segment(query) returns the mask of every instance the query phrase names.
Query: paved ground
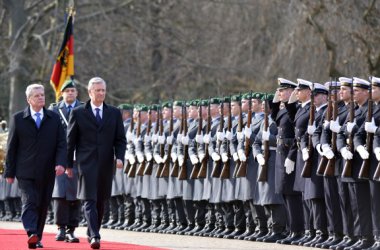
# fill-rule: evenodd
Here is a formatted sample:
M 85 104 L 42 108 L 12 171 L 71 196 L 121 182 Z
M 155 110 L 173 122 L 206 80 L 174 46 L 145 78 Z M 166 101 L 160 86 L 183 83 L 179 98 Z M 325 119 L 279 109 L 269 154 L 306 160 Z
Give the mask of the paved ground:
M 205 237 L 184 236 L 149 233 L 143 233 L 105 229 L 101 229 L 102 240 L 111 241 L 122 242 L 141 245 L 146 245 L 160 247 L 170 249 L 196 250 L 201 249 L 230 250 L 230 249 L 239 250 L 253 249 L 268 250 L 276 249 L 283 250 L 293 250 L 295 249 L 300 250 L 309 249 L 311 248 L 281 245 L 255 242 L 250 242 L 238 240 L 217 239 Z M 14 222 L 0 222 L 0 228 L 13 229 L 23 229 L 22 224 Z M 80 237 L 86 238 L 86 228 L 81 227 L 76 230 L 76 235 Z M 45 228 L 45 232 L 56 233 L 57 227 L 52 225 L 47 225 Z

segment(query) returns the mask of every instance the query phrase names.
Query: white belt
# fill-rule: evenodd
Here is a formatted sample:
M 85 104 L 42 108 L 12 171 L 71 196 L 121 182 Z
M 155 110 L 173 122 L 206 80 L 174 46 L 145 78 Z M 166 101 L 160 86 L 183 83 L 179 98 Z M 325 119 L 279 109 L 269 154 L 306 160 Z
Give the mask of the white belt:
M 276 151 L 277 149 L 277 147 L 269 146 L 269 150 L 273 150 Z M 264 146 L 262 145 L 261 149 L 264 150 Z

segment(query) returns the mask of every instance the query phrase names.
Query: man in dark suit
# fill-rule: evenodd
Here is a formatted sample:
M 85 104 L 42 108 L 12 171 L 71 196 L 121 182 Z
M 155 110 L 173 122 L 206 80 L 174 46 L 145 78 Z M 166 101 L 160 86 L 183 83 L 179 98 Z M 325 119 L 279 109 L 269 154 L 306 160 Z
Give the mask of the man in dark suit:
M 99 231 L 103 216 L 105 200 L 110 198 L 112 185 L 113 176 L 115 172 L 114 165 L 114 159 L 116 159 L 116 168 L 122 168 L 126 145 L 126 139 L 124 133 L 124 128 L 120 111 L 114 107 L 104 103 L 106 92 L 106 83 L 101 77 L 95 77 L 89 80 L 88 88 L 88 92 L 90 99 L 86 104 L 72 110 L 69 119 L 67 132 L 68 146 L 68 175 L 72 176 L 73 161 L 75 150 L 76 161 L 78 168 L 79 180 L 77 197 L 83 201 L 84 207 L 84 214 L 88 223 L 87 236 L 92 249 L 100 249 L 100 236 Z
M 48 206 L 50 202 L 54 185 L 54 175 L 58 176 L 64 173 L 66 162 L 66 143 L 65 134 L 59 116 L 53 112 L 45 109 L 45 98 L 43 85 L 37 84 L 30 84 L 26 90 L 26 95 L 29 106 L 23 111 L 18 112 L 12 116 L 10 126 L 8 141 L 8 149 L 6 159 L 5 177 L 8 183 L 13 183 L 16 176 L 22 196 L 22 219 L 23 225 L 29 237 L 28 242 L 28 248 L 43 247 L 41 242 Z
M 56 241 L 64 241 L 74 243 L 80 242 L 79 240 L 74 234 L 75 228 L 78 227 L 80 214 L 80 201 L 76 198 L 77 190 L 77 168 L 74 163 L 74 175 L 71 179 L 66 175 L 57 176 L 55 182 L 54 188 L 52 196 L 53 200 L 53 207 L 55 223 L 58 227 L 58 232 L 56 236 Z M 53 111 L 59 115 L 63 127 L 66 133 L 70 113 L 72 109 L 83 104 L 77 98 L 78 92 L 72 79 L 65 81 L 61 89 L 63 99 L 60 102 L 51 104 L 49 109 Z

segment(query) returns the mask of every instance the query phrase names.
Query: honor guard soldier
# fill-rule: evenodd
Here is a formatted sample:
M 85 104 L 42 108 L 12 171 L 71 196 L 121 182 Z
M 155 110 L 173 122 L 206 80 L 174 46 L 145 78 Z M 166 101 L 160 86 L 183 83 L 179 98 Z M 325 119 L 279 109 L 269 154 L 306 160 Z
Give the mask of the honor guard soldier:
M 350 200 L 351 204 L 350 205 L 352 213 L 354 217 L 354 241 L 344 244 L 351 249 L 362 249 L 370 247 L 373 243 L 371 212 L 370 206 L 367 204 L 370 200 L 370 190 L 368 180 L 359 179 L 360 166 L 362 165 L 364 156 L 368 157 L 364 148 L 359 145 L 353 150 L 354 147 L 353 138 L 357 132 L 361 125 L 365 123 L 366 116 L 368 109 L 368 90 L 371 84 L 367 81 L 359 78 L 353 78 L 353 100 L 357 105 L 357 109 L 355 109 L 352 101 L 350 105 L 350 112 L 354 113 L 352 117 L 350 113 L 339 132 L 337 138 L 337 148 L 344 160 L 344 166 L 342 172 L 342 181 L 347 182 Z M 341 249 L 341 247 L 336 247 L 336 249 Z
M 58 227 L 58 233 L 55 238 L 58 241 L 75 242 L 79 242 L 79 240 L 74 234 L 75 228 L 78 227 L 80 214 L 80 202 L 77 198 L 77 192 L 78 170 L 75 161 L 73 168 L 74 173 L 73 178 L 70 178 L 65 174 L 55 177 L 55 183 L 52 196 L 54 205 L 53 207 L 55 222 Z M 53 111 L 59 115 L 63 127 L 66 133 L 69 117 L 72 109 L 84 104 L 77 99 L 78 93 L 74 80 L 67 80 L 62 86 L 61 90 L 63 99 L 58 103 L 50 105 L 49 109 Z
M 289 244 L 293 241 L 298 240 L 302 238 L 304 229 L 302 201 L 302 196 L 300 192 L 293 189 L 295 180 L 295 170 L 294 172 L 295 162 L 287 159 L 290 148 L 293 144 L 295 135 L 293 119 L 295 118 L 290 115 L 295 113 L 296 107 L 296 99 L 295 95 L 291 101 L 290 97 L 297 85 L 296 83 L 283 78 L 278 78 L 279 87 L 278 87 L 273 101 L 272 116 L 278 127 L 277 142 L 276 164 L 275 165 L 276 172 L 275 177 L 277 178 L 275 187 L 276 193 L 283 194 L 287 213 L 287 222 L 289 234 L 285 239 L 277 241 L 277 243 L 285 244 Z

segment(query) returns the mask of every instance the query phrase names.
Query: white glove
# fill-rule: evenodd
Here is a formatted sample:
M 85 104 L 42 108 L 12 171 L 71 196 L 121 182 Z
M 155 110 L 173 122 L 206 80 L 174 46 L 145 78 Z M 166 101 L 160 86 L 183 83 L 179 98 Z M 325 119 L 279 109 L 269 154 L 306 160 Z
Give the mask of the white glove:
M 130 143 L 134 140 L 134 136 L 135 137 L 133 132 L 129 132 L 131 131 L 129 129 L 127 132 L 126 138 L 128 143 Z
M 165 144 L 165 139 L 166 139 L 164 134 L 160 136 L 158 136 L 158 143 L 162 145 L 163 144 Z
M 173 143 L 173 135 L 169 135 L 166 139 L 168 145 L 172 145 Z
M 250 139 L 251 135 L 252 135 L 252 131 L 250 127 L 245 127 L 244 132 L 244 134 L 246 138 Z
M 144 157 L 142 153 L 137 153 L 136 156 L 139 163 L 142 163 L 144 161 Z
M 228 155 L 225 153 L 224 152 L 221 156 L 222 160 L 223 163 L 224 161 L 224 163 L 228 161 Z
M 267 130 L 263 130 L 262 133 L 262 140 L 265 141 L 269 141 L 270 136 L 270 132 L 269 129 Z
M 353 128 L 356 126 L 356 121 L 355 120 L 351 123 L 352 122 L 347 122 L 346 129 L 348 133 L 352 133 Z
M 377 160 L 380 161 L 380 147 L 376 147 L 374 150 L 375 155 Z
M 155 162 L 158 164 L 163 163 L 163 160 L 161 156 L 157 154 L 155 154 L 154 157 Z
M 147 153 L 145 156 L 147 161 L 151 161 L 153 156 L 152 155 L 151 153 Z
M 375 124 L 374 119 L 372 116 L 372 121 L 370 122 L 365 122 L 365 131 L 369 133 L 375 133 L 378 127 Z
M 316 129 L 315 122 L 313 122 L 313 125 L 308 125 L 307 132 L 309 135 L 313 135 L 313 133 L 314 133 Z
M 153 134 L 152 137 L 152 141 L 153 143 L 157 143 L 158 139 L 158 135 L 157 134 Z
M 212 158 L 214 162 L 216 162 L 220 160 L 221 159 L 219 154 L 215 152 L 214 151 L 211 155 Z
M 262 166 L 265 165 L 265 160 L 263 155 L 261 154 L 259 154 L 256 156 L 257 162 L 260 163 L 258 164 Z
M 246 157 L 245 152 L 244 151 L 240 149 L 239 151 L 238 149 L 238 157 L 240 161 L 245 162 L 247 160 Z
M 198 133 L 195 138 L 195 141 L 199 144 L 203 144 L 203 138 L 202 134 L 199 135 Z
M 183 145 L 188 145 L 189 143 L 189 137 L 186 135 L 187 136 L 183 136 L 181 141 Z
M 133 144 L 136 145 L 139 143 L 140 138 L 136 138 L 136 136 L 133 140 Z
M 342 157 L 346 160 L 351 160 L 353 158 L 353 154 L 345 147 L 344 147 L 340 150 Z
M 289 104 L 296 102 L 297 102 L 298 98 L 297 99 L 297 94 L 298 90 L 294 90 L 291 94 L 288 101 Z
M 239 141 L 241 141 L 244 137 L 243 132 L 236 132 L 236 136 Z
M 218 130 L 217 134 L 217 138 L 219 141 L 223 141 L 225 137 L 225 136 L 224 132 L 219 132 Z
M 287 158 L 286 159 L 284 165 L 285 169 L 286 167 L 286 172 L 287 174 L 291 174 L 294 170 L 295 162 Z
M 272 101 L 273 103 L 277 103 L 280 102 L 279 94 L 279 90 L 276 90 L 274 97 Z
M 322 151 L 324 156 L 330 160 L 330 159 L 334 158 L 334 153 L 331 148 L 328 144 L 323 144 L 322 147 Z
M 321 144 L 317 144 L 316 147 L 316 149 L 320 156 L 323 156 L 323 152 L 322 149 Z
M 198 153 L 199 162 L 202 162 L 205 156 L 205 154 L 203 153 Z
M 209 144 L 210 142 L 210 136 L 211 138 L 210 134 L 205 134 L 203 137 L 203 141 L 205 144 Z
M 129 159 L 129 163 L 132 165 L 136 162 L 136 158 L 132 155 L 130 155 Z
M 172 152 L 170 156 L 171 156 L 172 162 L 175 162 L 177 159 L 177 154 L 173 152 Z
M 356 150 L 359 154 L 362 159 L 365 160 L 369 158 L 369 153 L 363 145 L 359 145 L 356 149 Z
M 177 138 L 177 142 L 180 143 L 181 143 L 183 135 L 184 134 L 178 133 Z
M 233 136 L 231 132 L 229 131 L 227 131 L 225 135 L 226 139 L 230 141 L 231 141 Z
M 184 162 L 184 156 L 182 155 L 178 155 L 178 162 L 179 166 L 182 166 Z
M 151 136 L 149 135 L 145 135 L 144 138 L 144 142 L 146 143 L 150 143 L 151 141 Z
M 166 153 L 163 158 L 163 163 L 165 163 L 167 161 L 168 157 L 168 155 Z
M 323 123 L 323 126 L 325 130 L 329 125 L 330 123 L 330 121 L 325 120 Z
M 341 126 L 339 124 L 339 118 L 337 117 L 335 121 L 331 121 L 330 124 L 330 130 L 335 133 L 338 133 L 340 130 Z
M 303 161 L 307 161 L 309 159 L 309 155 L 308 150 L 307 148 L 303 148 L 302 151 L 302 155 Z
M 237 154 L 236 152 L 232 155 L 233 157 L 233 159 L 235 162 L 239 160 L 238 152 Z
M 195 155 L 190 155 L 190 160 L 193 166 L 194 165 L 195 165 L 199 163 L 198 157 Z

